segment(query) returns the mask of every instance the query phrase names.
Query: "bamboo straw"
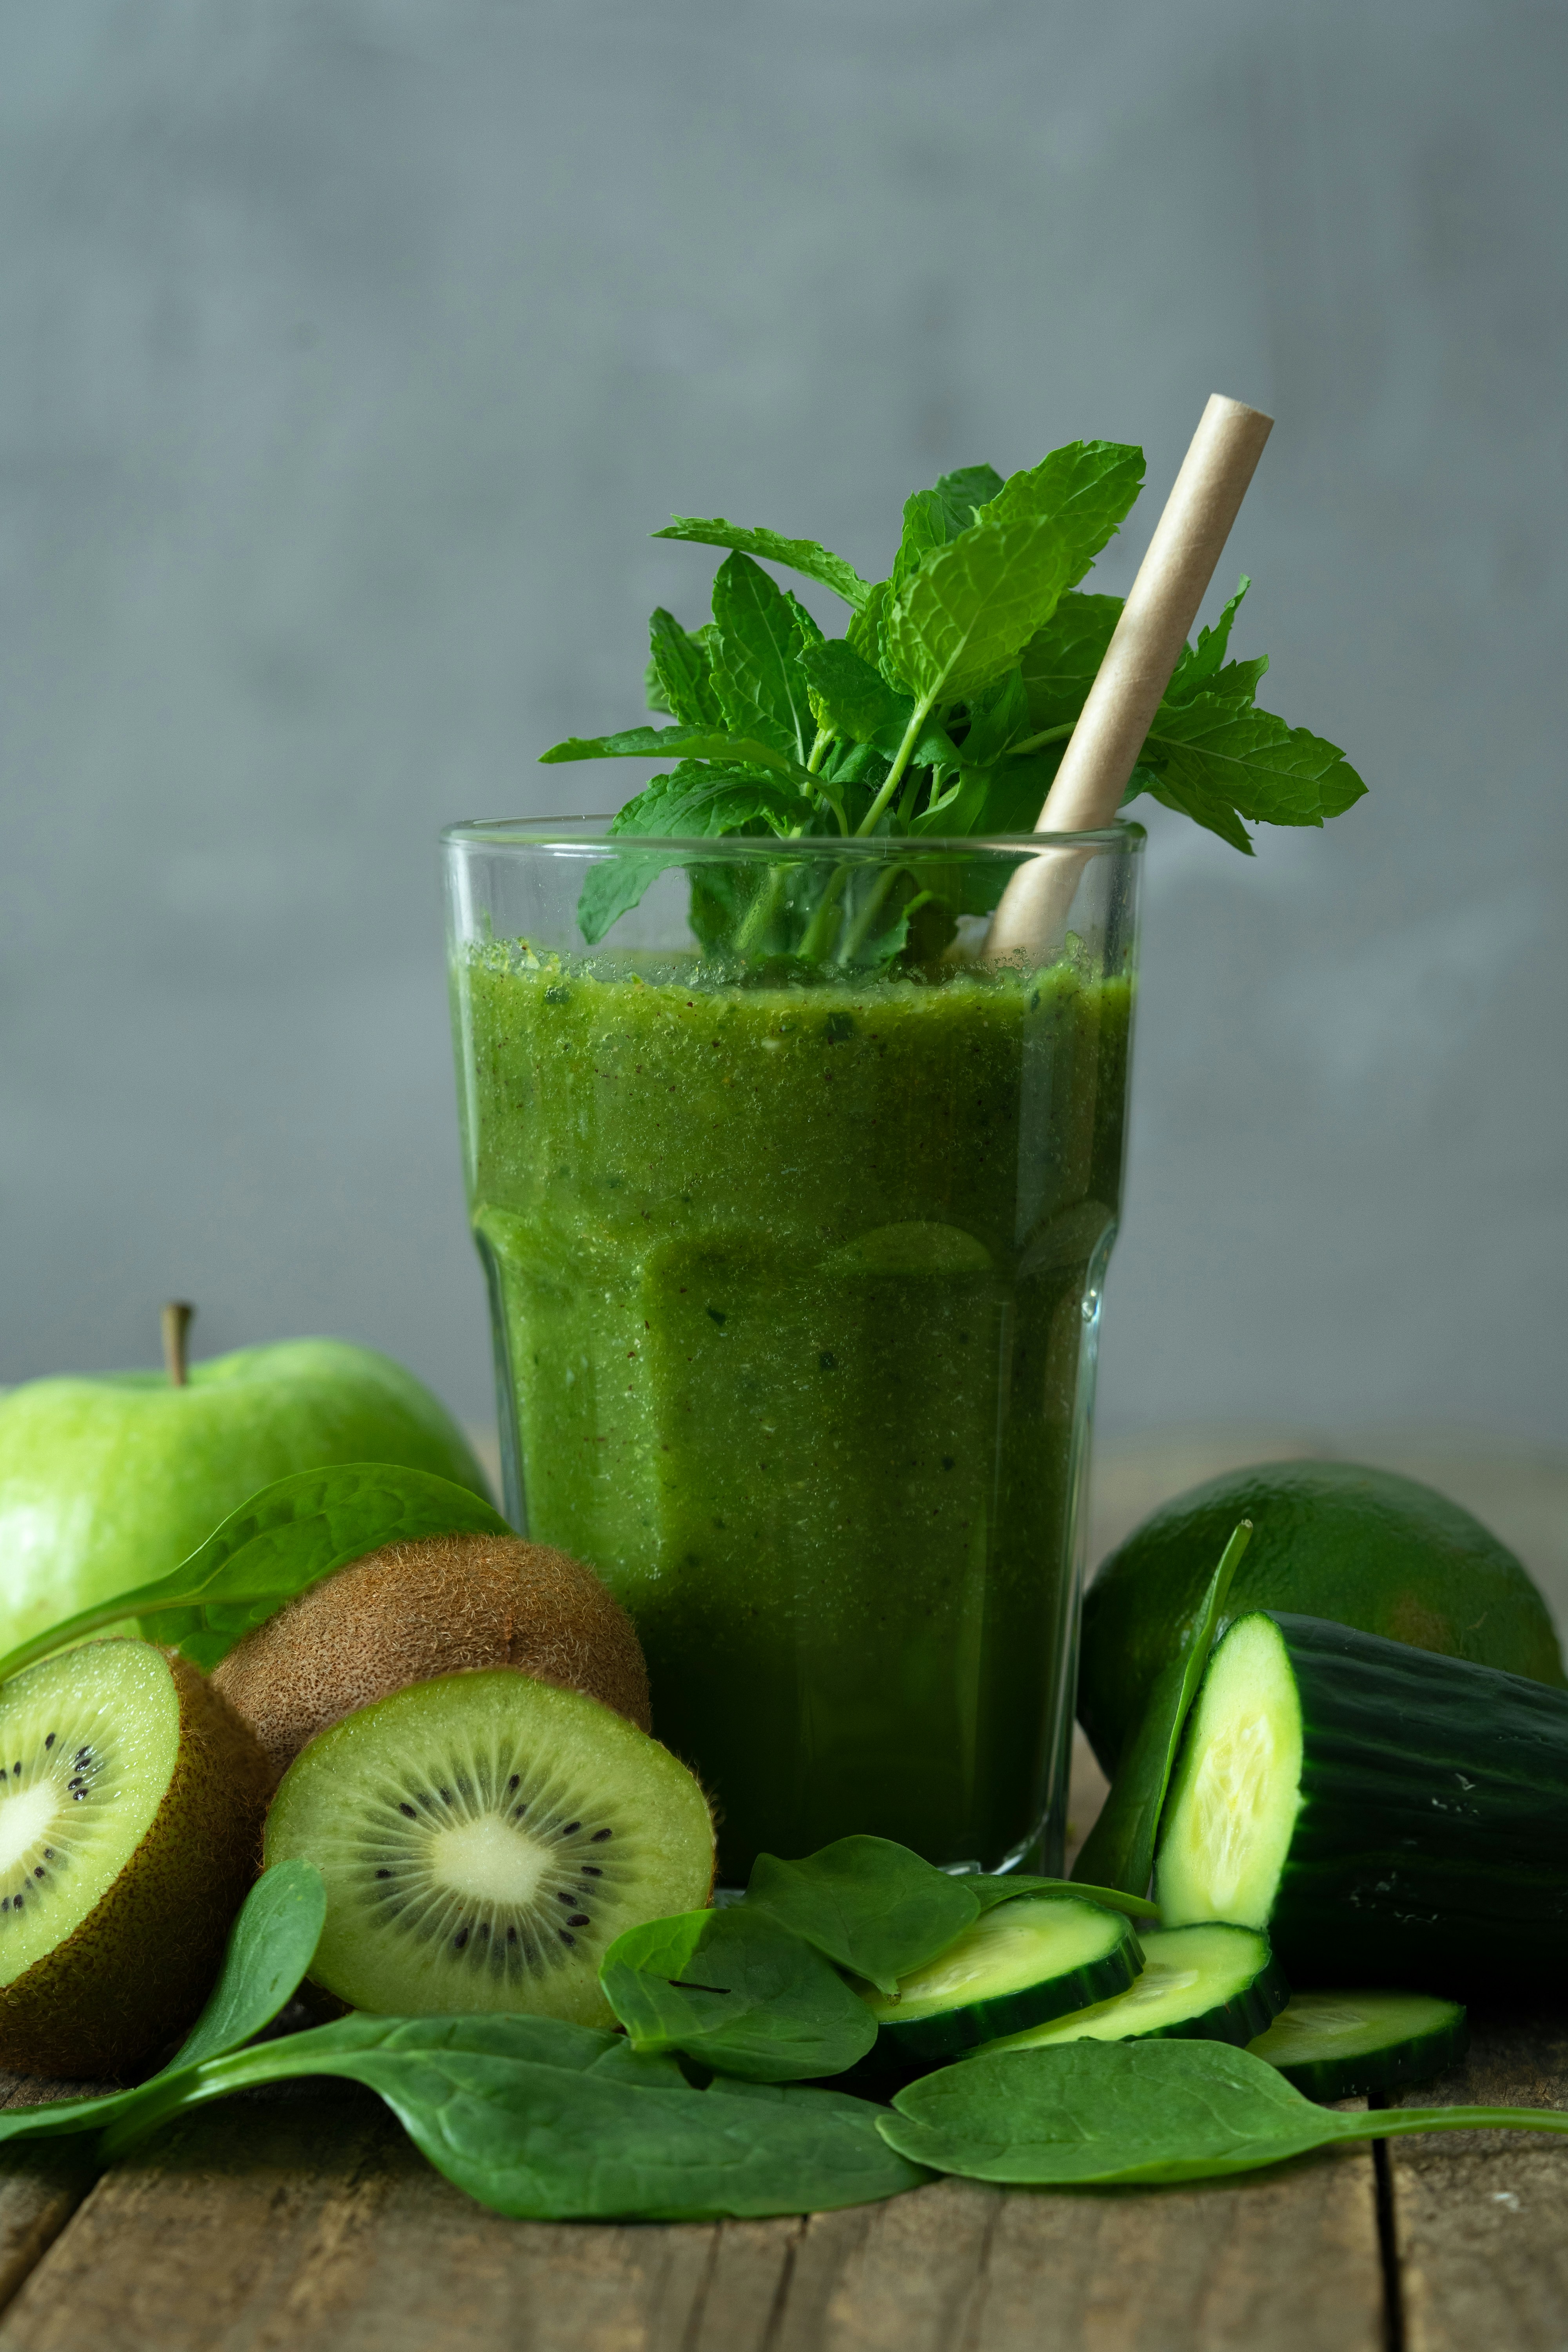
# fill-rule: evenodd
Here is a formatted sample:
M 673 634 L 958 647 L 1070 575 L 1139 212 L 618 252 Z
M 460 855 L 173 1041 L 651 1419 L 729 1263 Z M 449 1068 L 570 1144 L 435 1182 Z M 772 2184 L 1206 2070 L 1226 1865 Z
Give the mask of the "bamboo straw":
M 1151 724 L 1194 621 L 1274 421 L 1263 413 L 1218 394 L 1210 396 L 1034 829 L 1040 834 L 1098 831 L 1112 823 Z M 1044 953 L 1065 918 L 1085 852 L 1035 857 L 1013 875 L 994 916 L 984 950 L 986 956 Z

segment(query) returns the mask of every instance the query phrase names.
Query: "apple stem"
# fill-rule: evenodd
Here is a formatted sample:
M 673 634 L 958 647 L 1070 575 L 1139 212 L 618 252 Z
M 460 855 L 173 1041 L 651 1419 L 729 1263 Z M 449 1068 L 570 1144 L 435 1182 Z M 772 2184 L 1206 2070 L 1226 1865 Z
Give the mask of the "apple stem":
M 165 1367 L 170 1384 L 180 1388 L 188 1384 L 186 1341 L 188 1328 L 196 1310 L 189 1302 L 174 1300 L 163 1304 L 161 1318 L 163 1345 Z

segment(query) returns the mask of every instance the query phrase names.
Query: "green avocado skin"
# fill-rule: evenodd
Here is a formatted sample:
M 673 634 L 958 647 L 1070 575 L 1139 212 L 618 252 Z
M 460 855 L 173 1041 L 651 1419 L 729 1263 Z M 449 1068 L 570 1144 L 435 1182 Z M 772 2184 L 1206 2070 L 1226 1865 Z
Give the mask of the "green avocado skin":
M 174 1389 L 162 1373 L 134 1372 L 45 1378 L 12 1389 L 0 1404 L 0 1653 L 90 1605 L 168 1573 L 254 1492 L 297 1471 L 353 1462 L 386 1462 L 426 1471 L 488 1496 L 484 1475 L 457 1424 L 432 1393 L 401 1365 L 374 1350 L 331 1339 L 304 1339 L 253 1348 L 191 1364 L 188 1387 Z
M 1141 1718 L 1156 1675 L 1186 1633 L 1226 1542 L 1240 1519 L 1253 1520 L 1253 1539 L 1237 1571 L 1215 1639 L 1235 1618 L 1263 1609 L 1310 1616 L 1559 1687 L 1568 1686 L 1557 1636 L 1544 1601 L 1522 1564 L 1471 1515 L 1428 1486 L 1388 1472 L 1349 1463 L 1291 1460 L 1254 1465 L 1200 1485 L 1161 1507 L 1103 1561 L 1083 1605 L 1078 1716 L 1103 1769 L 1110 1775 Z

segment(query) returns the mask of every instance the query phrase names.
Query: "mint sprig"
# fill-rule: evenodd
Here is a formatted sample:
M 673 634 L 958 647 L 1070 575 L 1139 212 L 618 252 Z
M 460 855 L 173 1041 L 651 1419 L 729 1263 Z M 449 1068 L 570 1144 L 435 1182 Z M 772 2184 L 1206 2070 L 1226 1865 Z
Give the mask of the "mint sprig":
M 723 547 L 709 622 L 690 632 L 661 606 L 651 620 L 647 704 L 677 723 L 570 739 L 542 754 L 545 761 L 666 755 L 679 763 L 622 807 L 611 834 L 668 842 L 742 837 L 934 840 L 1006 836 L 1032 827 L 1117 622 L 1123 600 L 1078 587 L 1127 515 L 1142 484 L 1142 452 L 1126 444 L 1074 442 L 1005 480 L 985 465 L 958 469 L 909 499 L 889 577 L 871 583 L 820 543 L 714 520 L 678 517 L 658 536 Z M 952 938 L 960 914 L 986 914 L 1006 878 L 1001 864 L 984 879 L 965 861 L 860 878 L 829 864 L 785 890 L 740 868 L 651 850 L 595 867 L 578 909 L 584 940 L 596 943 L 670 864 L 692 870 L 694 923 L 708 951 L 745 961 L 780 955 L 828 964 L 925 961 Z M 1229 659 L 1231 630 L 1249 583 L 1245 577 L 1215 625 L 1184 650 L 1136 765 L 1123 804 L 1146 793 L 1250 856 L 1249 825 L 1321 825 L 1363 796 L 1365 786 L 1337 745 L 1256 705 L 1268 658 Z M 844 636 L 831 638 L 757 559 L 784 565 L 835 591 L 851 609 Z

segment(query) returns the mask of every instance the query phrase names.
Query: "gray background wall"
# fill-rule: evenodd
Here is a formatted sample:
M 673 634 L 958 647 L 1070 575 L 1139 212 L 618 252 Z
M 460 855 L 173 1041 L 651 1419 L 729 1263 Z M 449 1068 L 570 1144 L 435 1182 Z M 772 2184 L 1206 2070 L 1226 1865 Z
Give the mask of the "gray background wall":
M 884 568 L 899 500 L 944 467 L 982 457 L 1008 470 L 1080 433 L 1143 440 L 1156 506 L 1209 389 L 1234 391 L 1280 419 L 1231 553 L 1256 579 L 1241 649 L 1272 651 L 1271 704 L 1348 747 L 1373 796 L 1324 835 L 1263 836 L 1254 863 L 1155 812 L 1131 1194 L 1109 1290 L 1101 1412 L 1112 1430 L 1201 1416 L 1452 1419 L 1550 1440 L 1568 1434 L 1563 730 L 1568 19 L 1560 8 L 1435 0 L 5 0 L 0 19 L 0 1379 L 153 1359 L 159 1298 L 200 1300 L 199 1351 L 310 1328 L 357 1336 L 403 1357 L 474 1421 L 489 1411 L 482 1296 L 463 1224 L 443 990 L 433 835 L 445 818 L 592 805 L 591 771 L 540 772 L 533 751 L 578 725 L 634 723 L 648 607 L 701 612 L 707 559 L 644 537 L 672 509 L 763 519 Z M 1102 571 L 1125 586 L 1152 512 Z

